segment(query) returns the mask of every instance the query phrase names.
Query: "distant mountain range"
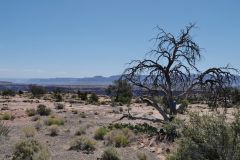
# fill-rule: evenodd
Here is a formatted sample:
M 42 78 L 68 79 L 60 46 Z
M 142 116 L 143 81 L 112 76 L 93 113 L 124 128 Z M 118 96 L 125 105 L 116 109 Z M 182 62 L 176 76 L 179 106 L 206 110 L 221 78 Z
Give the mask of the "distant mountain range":
M 82 78 L 42 78 L 24 79 L 6 79 L 8 78 L 2 79 L 0 77 L 0 84 L 1 82 L 8 83 L 27 84 L 31 84 L 46 85 L 108 85 L 113 83 L 114 81 L 119 79 L 120 77 L 120 75 L 116 75 L 114 76 L 105 77 L 101 76 L 88 77 Z

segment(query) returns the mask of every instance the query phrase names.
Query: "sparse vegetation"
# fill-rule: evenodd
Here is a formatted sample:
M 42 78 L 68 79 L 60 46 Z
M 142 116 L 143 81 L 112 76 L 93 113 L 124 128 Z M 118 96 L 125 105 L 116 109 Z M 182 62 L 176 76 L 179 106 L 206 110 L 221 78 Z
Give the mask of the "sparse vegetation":
M 99 98 L 96 93 L 91 93 L 89 97 L 88 102 L 91 104 L 95 104 L 99 102 Z
M 40 86 L 33 85 L 31 86 L 30 87 L 30 92 L 32 93 L 33 97 L 35 97 L 39 98 L 45 94 L 46 94 L 47 91 L 46 91 L 44 87 Z
M 108 133 L 107 134 L 105 137 L 106 142 L 109 146 L 110 143 L 110 145 L 114 145 L 116 147 L 125 147 L 132 141 L 134 137 L 134 133 L 129 129 L 128 128 L 124 128 L 120 130 L 120 129 L 113 130 Z
M 87 151 L 85 152 L 90 153 L 94 151 L 95 149 L 95 143 L 96 143 L 95 141 L 90 139 L 86 137 L 80 136 L 81 137 L 76 137 L 75 139 L 71 141 L 69 150 L 78 150 Z
M 138 160 L 148 160 L 147 155 L 145 153 L 139 152 L 138 151 L 137 156 Z
M 120 157 L 116 150 L 117 149 L 111 148 L 109 148 L 105 150 L 101 157 L 101 160 L 120 160 Z
M 186 126 L 182 132 L 183 136 L 179 143 L 179 147 L 175 153 L 169 157 L 169 160 L 197 159 L 203 160 L 206 159 L 212 160 L 219 159 L 225 159 L 238 160 L 240 157 L 240 134 L 239 129 L 240 131 L 240 115 L 239 113 L 235 115 L 235 120 L 229 124 L 226 121 L 225 116 L 221 115 L 211 115 L 213 116 L 208 115 L 200 116 L 196 114 L 192 114 L 190 117 L 190 123 Z
M 7 136 L 10 131 L 10 127 L 0 120 L 0 140 L 3 136 Z
M 57 136 L 58 135 L 60 131 L 58 125 L 53 125 L 49 127 L 49 135 L 52 136 Z
M 1 121 L 1 119 L 4 120 L 13 120 L 14 118 L 14 117 L 11 113 L 7 112 L 5 112 L 5 114 L 4 112 L 0 118 Z
M 3 90 L 1 94 L 3 96 L 15 96 L 16 95 L 15 91 L 9 89 L 7 90 Z
M 86 128 L 86 126 L 82 126 L 77 129 L 79 130 L 76 130 L 75 134 L 76 136 L 80 136 L 86 133 L 87 126 Z
M 46 116 L 50 115 L 51 111 L 51 109 L 46 107 L 45 105 L 41 104 L 37 106 L 37 111 L 36 109 L 38 115 L 39 114 L 41 116 Z
M 36 130 L 34 127 L 27 127 L 23 128 L 23 131 L 26 138 L 33 138 L 35 136 Z
M 111 96 L 111 98 L 113 102 L 114 104 L 114 102 L 118 102 L 124 104 L 129 104 L 131 101 L 133 95 L 132 92 L 132 88 L 130 84 L 125 80 L 118 80 L 114 82 L 114 85 L 110 85 L 106 90 L 106 93 Z
M 28 109 L 26 109 L 26 114 L 30 117 L 36 115 L 37 112 L 36 109 L 32 108 Z
M 60 103 L 55 103 L 55 108 L 59 110 L 64 109 L 64 104 Z
M 97 140 L 103 140 L 105 135 L 106 135 L 109 130 L 105 127 L 102 127 L 98 128 L 95 132 L 94 138 Z
M 22 140 L 15 145 L 15 147 L 12 160 L 51 160 L 51 156 L 50 153 L 47 148 L 38 142 L 37 140 L 33 139 L 24 139 L 26 140 Z
M 51 116 L 47 119 L 46 124 L 50 126 L 53 125 L 58 125 L 59 126 L 60 125 L 64 125 L 64 119 L 57 116 Z

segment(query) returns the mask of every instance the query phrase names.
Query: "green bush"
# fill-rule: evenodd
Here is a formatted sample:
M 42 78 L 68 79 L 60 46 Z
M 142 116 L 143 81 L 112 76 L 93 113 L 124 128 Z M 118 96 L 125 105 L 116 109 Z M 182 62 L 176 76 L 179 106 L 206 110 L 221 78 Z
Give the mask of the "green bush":
M 129 129 L 128 128 L 124 128 L 120 130 L 120 129 L 110 131 L 110 132 L 106 134 L 105 139 L 107 144 L 114 145 L 116 147 L 125 147 L 132 141 L 134 137 L 134 133 Z
M 76 138 L 72 141 L 71 141 L 69 150 L 80 150 L 88 152 L 86 153 L 93 152 L 95 150 L 95 146 L 96 142 L 86 137 L 81 136 Z
M 54 98 L 56 102 L 62 102 L 63 101 L 63 97 L 62 97 L 61 93 L 54 93 L 53 98 Z
M 94 104 L 98 102 L 99 101 L 99 97 L 94 93 L 92 93 L 89 98 L 88 101 L 89 103 Z
M 31 87 L 30 85 L 30 91 L 34 97 L 40 97 L 45 94 L 47 93 L 45 92 L 47 92 L 45 88 L 41 86 L 32 85 Z
M 15 91 L 9 89 L 7 90 L 2 91 L 2 96 L 15 96 L 16 95 Z
M 109 130 L 108 129 L 104 127 L 101 127 L 97 129 L 95 133 L 94 138 L 97 140 L 103 140 L 105 135 L 106 135 Z
M 120 158 L 116 150 L 117 149 L 111 148 L 109 148 L 105 150 L 101 157 L 101 160 L 120 160 Z
M 106 89 L 106 93 L 111 96 L 112 102 L 118 102 L 124 104 L 128 104 L 130 103 L 133 96 L 132 92 L 132 88 L 130 84 L 125 80 L 117 80 L 119 81 L 115 81 L 113 85 L 111 85 Z
M 15 147 L 12 160 L 50 160 L 51 158 L 50 151 L 49 153 L 48 149 L 38 142 L 37 140 L 33 139 L 28 139 L 18 142 L 15 146 Z
M 83 93 L 79 91 L 77 93 L 79 98 L 84 101 L 85 101 L 88 99 L 87 95 L 88 97 L 88 93 L 87 92 L 83 92 Z
M 41 104 L 37 106 L 37 112 L 36 110 L 37 114 L 38 114 L 42 116 L 46 116 L 50 115 L 51 111 L 51 109 L 46 107 L 45 105 Z
M 57 126 L 61 125 L 64 125 L 64 120 L 62 118 L 54 116 L 51 116 L 47 119 L 46 124 L 50 126 L 53 125 L 59 125 Z
M 25 111 L 28 116 L 30 117 L 36 115 L 37 111 L 36 113 L 36 110 L 33 108 L 29 109 L 25 109 L 27 110 Z
M 169 160 L 180 160 L 191 159 L 206 160 L 204 159 L 213 160 L 219 159 L 222 160 L 239 160 L 240 158 L 240 115 L 239 113 L 235 116 L 235 120 L 231 123 L 227 122 L 225 116 L 221 115 L 213 115 L 211 116 L 207 115 L 201 116 L 194 114 L 190 116 L 190 120 L 189 124 L 184 127 L 182 138 L 179 141 L 179 146 L 176 152 L 168 157 Z
M 10 131 L 10 127 L 5 124 L 5 123 L 0 120 L 0 138 L 3 136 L 7 136 Z

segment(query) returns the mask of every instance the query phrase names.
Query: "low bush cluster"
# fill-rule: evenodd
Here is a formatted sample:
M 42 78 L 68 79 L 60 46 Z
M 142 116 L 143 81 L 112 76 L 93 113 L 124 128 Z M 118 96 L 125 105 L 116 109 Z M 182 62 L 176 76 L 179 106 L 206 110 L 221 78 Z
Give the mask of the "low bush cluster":
M 53 125 L 59 125 L 57 126 L 61 125 L 64 125 L 64 119 L 56 116 L 51 115 L 53 116 L 51 116 L 46 120 L 46 124 L 50 126 Z
M 122 128 L 124 129 L 119 129 L 113 130 L 107 133 L 105 137 L 106 143 L 106 144 L 115 146 L 116 147 L 126 147 L 134 138 L 134 134 L 131 130 L 127 128 Z
M 95 146 L 96 142 L 86 137 L 80 136 L 81 137 L 76 137 L 75 139 L 71 141 L 69 150 L 76 150 L 87 151 L 85 152 L 90 153 L 94 151 L 95 150 Z
M 25 139 L 27 140 L 22 140 L 15 145 L 15 147 L 12 160 L 51 160 L 51 156 L 50 153 L 46 147 L 41 144 L 41 143 L 34 139 Z
M 94 138 L 97 140 L 103 140 L 105 135 L 107 134 L 109 130 L 105 127 L 101 127 L 97 129 L 95 133 Z
M 101 157 L 101 160 L 120 160 L 119 154 L 117 153 L 116 149 L 112 148 L 109 148 L 105 150 Z
M 36 109 L 37 114 L 39 114 L 41 116 L 46 116 L 50 115 L 51 111 L 51 109 L 46 107 L 45 105 L 41 104 L 37 106 L 37 111 Z
M 29 108 L 31 109 L 26 109 L 26 111 L 25 111 L 28 116 L 30 117 L 36 115 L 37 111 L 33 108 Z
M 207 115 L 201 116 L 194 114 L 190 116 L 190 120 L 189 124 L 184 127 L 182 138 L 179 141 L 179 146 L 177 150 L 174 154 L 170 155 L 168 159 L 171 160 L 178 160 L 193 159 L 204 160 L 206 159 L 211 160 L 222 159 L 240 160 L 240 115 L 239 113 L 235 115 L 235 119 L 232 123 L 226 122 L 225 116 L 221 115 L 210 115 L 212 116 Z

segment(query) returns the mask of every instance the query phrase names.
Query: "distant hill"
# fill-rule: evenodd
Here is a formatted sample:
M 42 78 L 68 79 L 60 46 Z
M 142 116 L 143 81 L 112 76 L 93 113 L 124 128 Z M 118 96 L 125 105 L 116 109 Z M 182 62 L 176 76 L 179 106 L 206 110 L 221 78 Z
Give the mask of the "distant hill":
M 13 83 L 24 84 L 30 84 L 47 85 L 108 85 L 114 83 L 112 82 L 120 78 L 120 75 L 117 75 L 108 77 L 98 76 L 81 78 L 42 78 L 24 79 L 3 79 Z

